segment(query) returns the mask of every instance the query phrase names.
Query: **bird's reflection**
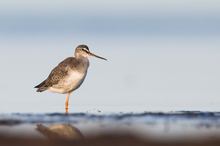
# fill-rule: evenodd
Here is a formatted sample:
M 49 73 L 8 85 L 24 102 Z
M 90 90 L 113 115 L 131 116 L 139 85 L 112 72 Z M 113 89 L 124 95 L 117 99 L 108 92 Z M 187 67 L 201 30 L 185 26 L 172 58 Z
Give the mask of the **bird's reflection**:
M 49 126 L 46 126 L 42 124 L 38 124 L 36 129 L 42 134 L 49 139 L 62 139 L 79 140 L 83 138 L 83 137 L 82 133 L 75 127 L 69 124 L 57 124 Z

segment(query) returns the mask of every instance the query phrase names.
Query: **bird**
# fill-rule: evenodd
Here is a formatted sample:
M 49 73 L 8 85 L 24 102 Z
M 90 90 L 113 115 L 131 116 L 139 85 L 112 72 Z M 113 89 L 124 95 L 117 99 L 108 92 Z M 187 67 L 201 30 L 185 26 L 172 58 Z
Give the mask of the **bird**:
M 48 91 L 62 94 L 66 94 L 65 107 L 65 113 L 68 114 L 69 110 L 69 98 L 72 92 L 80 87 L 85 79 L 87 74 L 88 69 L 90 64 L 89 59 L 90 56 L 96 57 L 107 61 L 107 59 L 103 57 L 97 55 L 91 52 L 90 51 L 88 46 L 83 44 L 78 46 L 75 49 L 74 55 L 65 59 L 61 62 L 54 68 L 46 79 L 38 85 L 33 88 L 37 88 L 37 92 L 41 92 Z

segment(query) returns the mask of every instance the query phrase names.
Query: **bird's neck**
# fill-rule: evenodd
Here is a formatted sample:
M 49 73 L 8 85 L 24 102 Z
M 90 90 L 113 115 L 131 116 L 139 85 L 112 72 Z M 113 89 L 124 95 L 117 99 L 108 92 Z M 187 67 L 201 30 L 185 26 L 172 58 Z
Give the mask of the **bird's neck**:
M 81 56 L 75 56 L 76 59 L 80 62 L 87 66 L 89 66 L 89 59 L 87 57 L 83 56 L 79 55 Z
M 83 61 L 87 61 L 85 62 L 90 61 L 87 59 L 89 58 L 81 55 L 75 55 L 75 58 L 78 60 Z
M 81 57 L 77 58 L 77 59 L 80 65 L 79 66 L 80 69 L 78 70 L 81 70 L 83 72 L 87 72 L 88 67 L 89 69 L 90 62 L 89 64 L 89 59 L 86 57 Z
M 74 58 L 81 59 L 86 59 L 84 58 L 88 59 L 89 55 L 85 54 L 80 54 L 82 53 L 75 52 L 74 56 L 76 57 Z

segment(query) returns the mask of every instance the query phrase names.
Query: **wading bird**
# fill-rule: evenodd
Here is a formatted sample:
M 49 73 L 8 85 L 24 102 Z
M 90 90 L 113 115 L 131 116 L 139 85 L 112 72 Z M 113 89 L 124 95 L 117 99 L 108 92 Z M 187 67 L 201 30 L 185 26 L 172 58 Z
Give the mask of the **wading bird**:
M 79 45 L 75 50 L 74 57 L 69 57 L 64 60 L 60 63 L 52 70 L 47 79 L 35 87 L 36 88 L 38 88 L 36 92 L 42 92 L 47 90 L 52 92 L 64 94 L 67 94 L 65 102 L 65 112 L 68 113 L 69 98 L 71 93 L 75 90 L 78 89 L 83 82 L 87 74 L 87 72 L 89 65 L 89 57 L 92 56 L 105 60 L 108 60 L 104 58 L 94 54 L 95 53 L 91 53 L 87 45 Z

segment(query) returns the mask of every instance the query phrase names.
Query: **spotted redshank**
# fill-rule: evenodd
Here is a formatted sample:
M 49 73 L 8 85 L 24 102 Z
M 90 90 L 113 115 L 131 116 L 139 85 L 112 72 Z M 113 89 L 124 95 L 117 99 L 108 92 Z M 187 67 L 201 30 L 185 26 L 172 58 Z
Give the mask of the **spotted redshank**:
M 42 92 L 47 90 L 52 92 L 64 94 L 67 94 L 65 102 L 65 112 L 68 113 L 69 105 L 69 99 L 70 95 L 74 90 L 78 89 L 83 82 L 87 74 L 87 72 L 89 65 L 89 57 L 92 56 L 105 60 L 108 60 L 104 58 L 94 54 L 95 53 L 91 53 L 88 47 L 89 46 L 83 45 L 78 45 L 75 50 L 74 57 L 69 57 L 64 60 L 60 63 L 52 70 L 47 79 L 35 87 L 36 88 L 38 88 L 36 92 Z

